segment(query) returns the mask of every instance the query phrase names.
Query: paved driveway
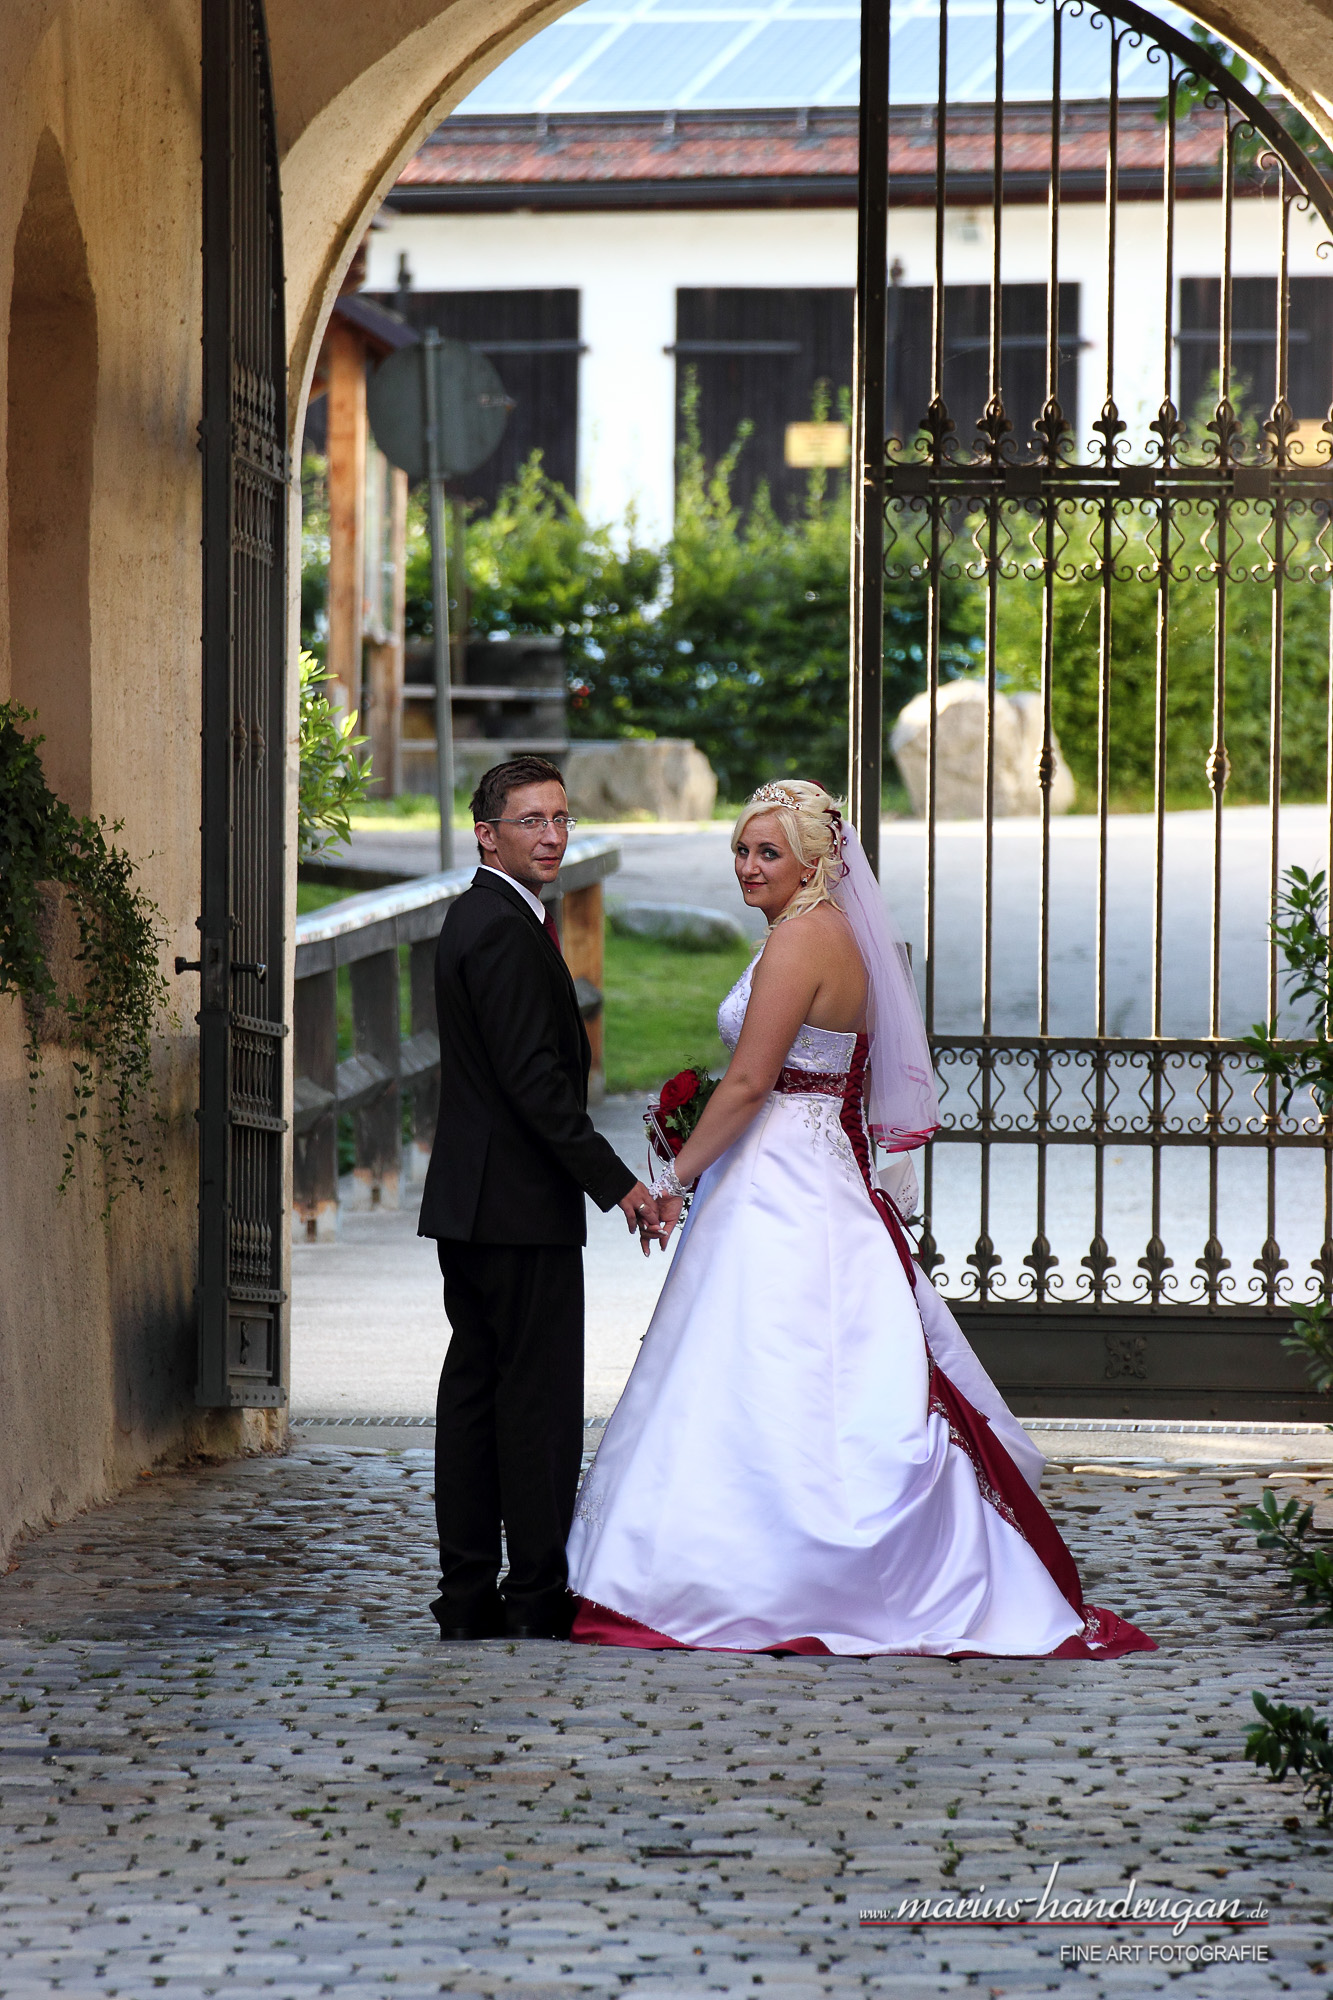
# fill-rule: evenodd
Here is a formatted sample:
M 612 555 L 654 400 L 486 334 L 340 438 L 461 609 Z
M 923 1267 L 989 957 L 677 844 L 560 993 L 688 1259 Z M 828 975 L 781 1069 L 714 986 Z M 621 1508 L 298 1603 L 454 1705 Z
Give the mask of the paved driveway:
M 1194 1036 L 1207 1031 L 1212 893 L 1212 817 L 1207 811 L 1168 814 L 1165 847 L 1165 1031 Z M 1108 876 L 1108 1029 L 1117 1035 L 1150 1032 L 1154 827 L 1150 815 L 1120 815 L 1110 821 Z M 1264 809 L 1244 806 L 1224 814 L 1222 912 L 1225 1033 L 1242 1031 L 1265 1010 L 1269 827 Z M 1057 820 L 1052 827 L 1051 1028 L 1054 1033 L 1090 1033 L 1094 1027 L 1094 966 L 1097 847 L 1095 819 L 1081 815 Z M 941 824 L 937 832 L 936 1025 L 940 1033 L 966 1033 L 980 1024 L 982 831 L 976 821 Z M 730 910 L 758 938 L 763 921 L 740 903 L 732 871 L 728 825 L 716 823 L 699 828 L 605 828 L 620 838 L 623 862 L 607 893 L 627 899 L 687 902 Z M 1041 832 L 1035 819 L 1011 819 L 995 826 L 994 1027 L 998 1033 L 1031 1032 L 1035 1026 Z M 886 895 L 921 965 L 925 829 L 920 821 L 896 820 L 883 825 L 881 873 Z M 1317 806 L 1289 806 L 1283 811 L 1280 865 L 1327 866 L 1329 815 Z M 431 835 L 377 833 L 354 836 L 355 851 L 385 865 L 435 867 Z
M 436 1387 L 448 1337 L 435 1244 L 415 1236 L 419 1190 L 405 1189 L 400 1211 L 341 1211 L 338 1238 L 317 1244 L 298 1242 L 292 1252 L 292 1398 L 296 1414 L 425 1416 L 434 1412 Z M 658 1250 L 645 1260 L 617 1208 L 604 1216 L 588 1202 L 586 1400 L 589 1415 L 606 1417 L 623 1388 L 670 1263 Z M 644 1173 L 647 1162 L 639 1100 L 613 1099 L 596 1109 L 596 1121 L 629 1165 Z

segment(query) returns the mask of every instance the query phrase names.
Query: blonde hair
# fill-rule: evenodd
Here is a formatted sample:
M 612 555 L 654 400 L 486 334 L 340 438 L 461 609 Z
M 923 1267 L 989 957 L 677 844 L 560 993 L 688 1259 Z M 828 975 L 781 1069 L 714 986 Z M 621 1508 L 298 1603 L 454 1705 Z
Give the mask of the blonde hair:
M 811 781 L 786 779 L 760 786 L 743 807 L 732 831 L 731 846 L 734 854 L 750 821 L 761 816 L 774 816 L 794 856 L 810 875 L 773 922 L 800 915 L 821 903 L 834 901 L 832 891 L 843 877 L 840 806 L 823 787 Z

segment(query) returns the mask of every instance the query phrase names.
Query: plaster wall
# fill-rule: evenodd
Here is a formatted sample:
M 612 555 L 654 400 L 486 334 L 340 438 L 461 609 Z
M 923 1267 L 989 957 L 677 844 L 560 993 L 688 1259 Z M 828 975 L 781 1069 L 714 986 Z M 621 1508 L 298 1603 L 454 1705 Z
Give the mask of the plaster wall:
M 124 1195 L 104 1226 L 98 1175 L 81 1170 L 68 1194 L 57 1197 L 71 1098 L 69 1054 L 50 1046 L 30 1105 L 19 1004 L 0 996 L 0 1555 L 23 1531 L 101 1500 L 159 1461 L 280 1444 L 282 1415 L 199 1413 L 193 1403 L 198 981 L 169 974 L 173 956 L 196 957 L 199 875 L 201 271 L 200 267 L 199 0 L 8 0 L 0 15 L 0 694 L 38 709 L 51 778 L 73 806 L 113 821 L 163 919 L 163 957 L 178 1011 L 161 1038 L 159 1068 L 167 1186 Z M 444 93 L 460 96 L 529 29 L 561 10 L 503 0 L 385 0 L 376 8 L 275 3 L 268 8 L 287 207 L 293 422 L 341 271 L 382 193 L 431 122 Z M 16 368 L 17 572 L 11 603 L 8 434 L 10 297 L 25 211 L 30 236 L 71 244 L 78 281 L 36 301 L 52 350 L 51 367 Z M 65 426 L 63 464 L 49 486 L 74 509 L 52 508 L 21 468 L 45 465 L 46 413 L 65 396 L 60 368 L 77 355 L 83 415 Z M 58 185 L 56 239 L 29 194 Z M 295 730 L 288 742 L 290 826 L 295 824 Z
M 0 16 L 0 372 L 7 373 L 16 241 L 31 189 L 60 181 L 59 227 L 76 229 L 87 279 L 83 295 L 38 299 L 57 364 L 70 327 L 96 350 L 72 476 L 53 482 L 54 512 L 21 480 L 14 499 L 32 513 L 14 548 L 56 535 L 56 562 L 0 607 L 0 699 L 19 691 L 49 735 L 49 775 L 74 807 L 124 823 L 120 834 L 165 922 L 164 970 L 175 952 L 195 956 L 199 858 L 200 567 L 199 508 L 200 319 L 197 10 L 193 0 L 98 0 L 95 6 L 12 0 Z M 101 1499 L 158 1459 L 200 1446 L 235 1451 L 244 1441 L 246 1422 L 193 1411 L 196 1085 L 193 982 L 172 980 L 180 1015 L 163 1036 L 159 1063 L 169 1192 L 126 1193 L 104 1227 L 99 1177 L 86 1162 L 67 1195 L 56 1197 L 71 1100 L 68 1052 L 50 1047 L 30 1106 L 18 1003 L 0 1000 L 0 1550 L 16 1532 Z M 15 430 L 34 420 L 33 401 L 61 393 L 59 365 L 54 380 L 20 381 Z M 8 479 L 0 479 L 0 551 L 10 546 Z M 82 565 L 61 566 L 61 540 L 82 546 Z M 82 675 L 82 692 L 70 693 L 71 659 Z

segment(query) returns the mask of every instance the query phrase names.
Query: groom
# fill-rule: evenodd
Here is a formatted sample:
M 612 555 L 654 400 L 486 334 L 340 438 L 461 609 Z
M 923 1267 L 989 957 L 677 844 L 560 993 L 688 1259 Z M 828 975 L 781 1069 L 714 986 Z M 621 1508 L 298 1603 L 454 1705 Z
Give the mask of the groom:
M 619 1205 L 631 1230 L 655 1228 L 657 1215 L 650 1193 L 593 1127 L 586 1110 L 590 1048 L 554 923 L 538 898 L 559 872 L 572 826 L 560 771 L 541 757 L 523 755 L 485 772 L 471 802 L 481 863 L 468 890 L 449 906 L 437 948 L 435 974 L 440 1050 L 440 1107 L 418 1230 L 437 1241 L 451 1335 L 438 1395 L 435 1492 L 442 1570 L 440 1594 L 431 1606 L 444 1639 L 564 1637 L 571 1617 L 565 1554 L 580 1466 L 582 1441 L 584 1192 L 603 1210 Z M 500 1595 L 501 1523 L 507 1536 L 508 1572 Z

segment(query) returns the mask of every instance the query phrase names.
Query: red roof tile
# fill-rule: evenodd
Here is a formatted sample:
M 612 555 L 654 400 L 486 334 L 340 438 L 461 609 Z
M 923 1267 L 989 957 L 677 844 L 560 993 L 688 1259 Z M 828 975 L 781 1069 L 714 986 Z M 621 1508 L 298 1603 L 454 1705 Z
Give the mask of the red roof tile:
M 855 118 L 840 112 L 806 114 L 804 127 L 789 112 L 756 115 L 682 114 L 673 119 L 585 115 L 551 119 L 453 119 L 440 126 L 402 172 L 390 201 L 403 206 L 471 206 L 470 196 L 487 197 L 487 205 L 521 205 L 528 194 L 558 206 L 562 193 L 593 206 L 599 190 L 631 206 L 638 191 L 650 199 L 725 197 L 729 187 L 761 199 L 764 188 L 798 190 L 801 199 L 854 202 L 858 147 Z M 994 142 L 989 106 L 952 109 L 948 117 L 946 167 L 951 193 L 959 200 L 987 199 Z M 1061 175 L 1070 196 L 1099 196 L 1105 177 L 1107 134 L 1105 105 L 1066 105 L 1060 140 Z M 1045 191 L 1050 157 L 1049 112 L 1044 106 L 1008 110 L 1003 165 L 1014 197 Z M 1159 195 L 1165 132 L 1150 104 L 1122 108 L 1119 151 L 1122 192 Z M 889 168 L 906 200 L 935 185 L 936 145 L 933 112 L 892 117 Z M 1222 126 L 1219 114 L 1198 111 L 1178 129 L 1177 170 L 1183 192 L 1206 192 L 1216 177 Z

